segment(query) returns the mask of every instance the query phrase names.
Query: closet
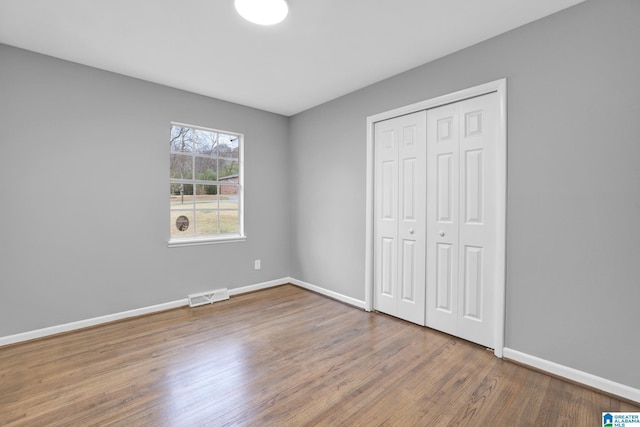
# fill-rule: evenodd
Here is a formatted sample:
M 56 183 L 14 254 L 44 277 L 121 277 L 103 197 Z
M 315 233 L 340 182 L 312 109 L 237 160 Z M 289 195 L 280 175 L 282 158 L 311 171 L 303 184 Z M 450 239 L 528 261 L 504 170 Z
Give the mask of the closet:
M 374 219 L 373 223 L 374 259 L 374 309 L 418 324 L 423 325 L 490 347 L 494 347 L 496 270 L 500 264 L 497 260 L 498 218 L 497 187 L 500 169 L 497 145 L 498 135 L 498 95 L 494 92 L 377 122 L 374 126 Z

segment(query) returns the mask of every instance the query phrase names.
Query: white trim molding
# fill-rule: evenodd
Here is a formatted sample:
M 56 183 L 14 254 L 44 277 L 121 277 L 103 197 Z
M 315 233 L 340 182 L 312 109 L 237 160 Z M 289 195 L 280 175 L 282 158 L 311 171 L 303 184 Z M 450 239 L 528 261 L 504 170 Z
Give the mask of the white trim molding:
M 508 348 L 504 348 L 503 355 L 504 358 L 559 377 L 575 382 L 612 395 L 618 396 L 631 401 L 640 403 L 640 389 L 635 388 L 619 383 L 582 371 L 552 362 L 541 358 Z
M 169 240 L 168 244 L 167 244 L 169 248 L 182 247 L 194 246 L 199 245 L 206 245 L 224 243 L 228 243 L 243 242 L 247 240 L 246 236 L 234 235 L 235 236 L 219 237 L 191 238 L 175 239 Z
M 365 302 L 324 288 L 315 285 L 293 278 L 289 278 L 289 283 L 297 286 L 314 292 L 328 297 L 347 304 L 361 309 L 365 309 Z
M 497 243 L 495 278 L 496 283 L 495 296 L 494 354 L 498 357 L 503 357 L 505 323 L 506 261 L 506 215 L 507 161 L 507 80 L 504 78 L 476 86 L 367 117 L 366 122 L 366 212 L 365 225 L 366 231 L 365 246 L 365 294 L 364 309 L 371 312 L 374 307 L 373 295 L 374 279 L 374 171 L 374 126 L 376 122 L 437 107 L 494 92 L 498 94 L 498 127 L 497 154 L 499 161 L 499 169 L 497 179 L 496 197 L 497 201 L 497 220 L 498 226 L 496 238 Z
M 35 339 L 86 328 L 119 320 L 143 315 L 172 309 L 188 305 L 188 298 L 182 299 L 160 304 L 97 317 L 44 328 L 2 337 L 0 337 L 0 346 L 2 346 Z
M 21 342 L 32 340 L 49 336 L 72 331 L 129 318 L 163 311 L 181 307 L 188 306 L 188 299 L 185 298 L 169 302 L 107 315 L 49 327 L 2 337 L 0 337 L 0 347 Z M 291 279 L 288 277 L 267 282 L 231 289 L 229 289 L 229 295 L 236 295 L 277 286 L 289 283 Z
M 290 283 L 290 278 L 286 277 L 284 278 L 278 279 L 266 282 L 256 284 L 228 290 L 230 296 L 238 295 L 278 286 Z

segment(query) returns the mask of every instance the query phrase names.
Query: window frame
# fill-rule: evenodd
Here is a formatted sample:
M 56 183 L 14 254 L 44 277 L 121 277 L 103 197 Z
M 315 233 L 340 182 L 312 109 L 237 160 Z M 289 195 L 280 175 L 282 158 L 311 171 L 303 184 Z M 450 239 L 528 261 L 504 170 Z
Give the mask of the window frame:
M 197 130 L 238 137 L 238 181 L 237 185 L 238 193 L 238 233 L 222 233 L 199 236 L 179 237 L 172 237 L 170 229 L 172 227 L 171 220 L 172 211 L 170 199 L 168 202 L 169 230 L 168 247 L 179 247 L 245 241 L 246 237 L 244 227 L 244 134 L 236 132 L 217 129 L 171 121 L 169 129 L 169 135 L 173 126 L 186 127 Z M 171 178 L 171 169 L 169 166 L 169 178 L 168 185 L 181 183 L 185 184 L 200 185 L 218 185 L 217 194 L 219 196 L 221 192 L 221 187 L 231 184 L 219 181 L 219 177 L 216 176 L 216 181 L 206 181 L 194 179 L 177 179 Z M 177 153 L 171 150 L 171 143 L 168 154 L 170 159 L 172 154 Z M 194 158 L 199 157 L 192 153 L 190 157 Z M 198 210 L 194 206 L 194 211 Z

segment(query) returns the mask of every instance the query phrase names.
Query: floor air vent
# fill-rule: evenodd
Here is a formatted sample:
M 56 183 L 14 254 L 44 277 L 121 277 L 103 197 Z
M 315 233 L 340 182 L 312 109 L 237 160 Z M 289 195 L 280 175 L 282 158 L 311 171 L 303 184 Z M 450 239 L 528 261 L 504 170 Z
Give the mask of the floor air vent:
M 190 307 L 194 307 L 229 299 L 228 289 L 224 288 L 195 294 L 188 295 L 189 305 Z

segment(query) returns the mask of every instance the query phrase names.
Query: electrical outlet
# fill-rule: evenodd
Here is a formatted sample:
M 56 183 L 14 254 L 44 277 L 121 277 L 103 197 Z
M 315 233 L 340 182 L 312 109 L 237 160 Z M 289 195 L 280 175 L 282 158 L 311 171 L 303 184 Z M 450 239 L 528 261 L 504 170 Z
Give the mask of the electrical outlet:
M 256 270 L 260 270 L 261 268 L 261 261 L 259 260 L 255 260 L 254 263 L 254 269 Z

